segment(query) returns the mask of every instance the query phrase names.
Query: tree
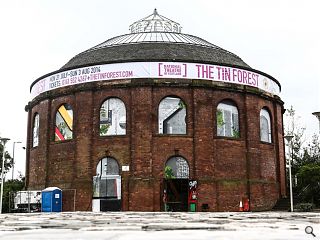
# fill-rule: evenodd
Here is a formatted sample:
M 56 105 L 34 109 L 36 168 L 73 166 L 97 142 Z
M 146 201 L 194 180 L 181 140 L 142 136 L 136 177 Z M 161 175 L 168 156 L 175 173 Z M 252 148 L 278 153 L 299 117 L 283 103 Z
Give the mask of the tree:
M 13 193 L 23 190 L 25 185 L 25 177 L 21 175 L 21 172 L 18 178 L 19 179 L 15 179 L 6 181 L 5 186 L 4 184 L 3 201 L 2 212 L 4 213 L 8 213 L 13 206 Z
M 301 190 L 302 188 L 302 200 L 318 205 L 320 204 L 320 164 L 318 163 L 311 163 L 304 165 L 300 168 L 298 173 L 297 175 L 299 179 L 299 184 Z
M 287 158 L 286 156 L 287 162 L 290 158 L 292 161 L 292 173 L 294 177 L 297 173 L 299 168 L 300 167 L 304 164 L 302 158 L 303 154 L 303 150 L 304 138 L 305 128 L 300 125 L 299 122 L 297 115 L 296 117 L 295 111 L 291 105 L 290 109 L 285 110 L 287 113 L 285 115 L 287 124 L 285 124 L 285 135 L 289 135 L 293 137 L 290 144 L 286 142 L 287 149 L 291 149 L 289 153 L 289 151 L 287 151 Z
M 6 150 L 5 155 L 4 169 L 5 173 L 12 167 L 13 161 L 13 160 L 8 152 Z M 2 171 L 2 166 L 3 150 L 3 146 L 4 145 L 0 144 L 0 174 Z
M 298 117 L 295 115 L 295 111 L 291 105 L 291 108 L 287 110 L 285 117 L 287 118 L 287 124 L 285 130 L 285 135 L 289 135 L 293 136 L 290 146 L 286 142 L 286 146 L 291 150 L 291 152 L 287 151 L 287 159 L 292 159 L 292 170 L 293 176 L 297 176 L 297 186 L 295 186 L 294 191 L 299 198 L 300 201 L 305 202 L 310 202 L 320 206 L 320 141 L 318 135 L 314 134 L 310 142 L 304 141 L 304 134 L 305 128 L 299 125 Z
M 5 154 L 4 165 L 4 176 L 12 166 L 13 162 L 13 160 L 8 152 L 6 150 Z M 3 155 L 4 147 L 0 142 L 0 178 L 1 176 L 2 171 Z M 3 213 L 6 208 L 5 203 L 6 205 L 5 201 L 6 197 L 5 192 L 6 184 L 5 183 L 3 187 L 4 187 L 3 194 L 2 211 Z M 3 182 L 4 184 L 4 181 Z
M 306 163 L 317 164 L 317 163 L 320 164 L 320 140 L 318 135 L 314 134 L 310 143 L 304 149 L 304 153 L 302 158 L 302 162 Z

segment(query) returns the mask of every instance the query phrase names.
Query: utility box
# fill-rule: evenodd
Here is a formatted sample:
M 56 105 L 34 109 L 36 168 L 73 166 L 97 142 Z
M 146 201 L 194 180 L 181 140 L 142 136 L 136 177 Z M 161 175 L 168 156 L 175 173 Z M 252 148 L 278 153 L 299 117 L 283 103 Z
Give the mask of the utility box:
M 56 187 L 49 187 L 43 190 L 42 191 L 42 212 L 61 212 L 62 210 L 62 190 Z

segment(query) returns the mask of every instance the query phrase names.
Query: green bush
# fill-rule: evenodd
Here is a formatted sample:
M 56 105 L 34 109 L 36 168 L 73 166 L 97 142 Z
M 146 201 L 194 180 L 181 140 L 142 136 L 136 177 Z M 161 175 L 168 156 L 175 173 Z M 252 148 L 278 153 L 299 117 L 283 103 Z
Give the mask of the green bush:
M 295 206 L 295 207 L 297 211 L 306 212 L 314 211 L 313 210 L 313 204 L 311 203 L 300 203 Z

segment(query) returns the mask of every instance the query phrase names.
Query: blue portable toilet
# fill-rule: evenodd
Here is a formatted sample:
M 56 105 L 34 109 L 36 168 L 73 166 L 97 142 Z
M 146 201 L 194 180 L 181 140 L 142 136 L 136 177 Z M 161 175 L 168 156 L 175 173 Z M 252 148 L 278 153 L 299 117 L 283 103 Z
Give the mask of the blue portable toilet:
M 62 210 L 62 190 L 56 187 L 49 187 L 43 190 L 42 191 L 42 205 L 41 203 L 42 212 L 61 212 Z

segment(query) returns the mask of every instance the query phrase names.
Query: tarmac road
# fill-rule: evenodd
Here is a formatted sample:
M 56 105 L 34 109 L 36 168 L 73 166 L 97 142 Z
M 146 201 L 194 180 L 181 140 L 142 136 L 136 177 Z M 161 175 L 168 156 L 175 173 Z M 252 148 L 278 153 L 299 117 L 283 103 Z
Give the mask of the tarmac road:
M 172 212 L 168 213 L 160 212 L 107 212 L 103 213 L 83 212 L 65 212 L 61 213 L 32 213 L 0 214 L 0 239 L 95 239 L 101 239 L 124 240 L 131 239 L 148 240 L 167 239 L 183 240 L 230 239 L 244 240 L 259 239 L 281 239 L 285 240 L 292 239 L 320 239 L 320 214 L 315 212 L 307 213 L 271 212 L 260 212 L 256 213 L 238 212 L 210 213 L 209 212 L 199 213 L 182 213 Z M 311 226 L 313 228 L 307 228 L 308 234 L 304 231 L 307 226 Z

